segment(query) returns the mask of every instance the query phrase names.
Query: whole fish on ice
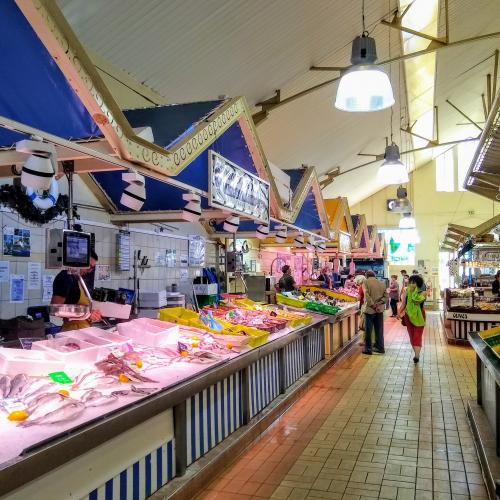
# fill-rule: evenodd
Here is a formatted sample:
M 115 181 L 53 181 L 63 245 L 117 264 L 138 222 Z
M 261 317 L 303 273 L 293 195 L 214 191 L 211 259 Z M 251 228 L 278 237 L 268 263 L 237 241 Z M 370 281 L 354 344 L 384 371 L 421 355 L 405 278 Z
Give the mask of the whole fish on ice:
M 62 406 L 40 417 L 33 420 L 31 417 L 17 425 L 23 427 L 27 427 L 35 425 L 45 425 L 65 422 L 76 419 L 85 411 L 85 404 L 83 403 L 72 400 Z

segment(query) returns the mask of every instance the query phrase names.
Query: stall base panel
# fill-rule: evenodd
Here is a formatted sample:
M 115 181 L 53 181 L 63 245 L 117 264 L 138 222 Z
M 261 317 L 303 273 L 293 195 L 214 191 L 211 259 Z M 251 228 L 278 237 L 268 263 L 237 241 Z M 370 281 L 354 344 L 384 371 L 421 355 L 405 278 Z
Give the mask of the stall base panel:
M 143 458 L 113 478 L 109 480 L 103 485 L 82 498 L 82 500 L 120 500 L 130 498 L 140 500 L 144 500 L 163 486 L 175 476 L 174 445 L 173 440 L 169 442 Z
M 242 405 L 243 381 L 241 372 L 238 372 L 186 400 L 187 448 L 187 465 L 191 464 L 214 447 L 242 425 L 243 403 Z
M 458 339 L 467 340 L 467 336 L 469 332 L 476 332 L 484 330 L 489 329 L 499 324 L 498 322 L 471 321 L 459 320 L 451 320 L 451 330 L 455 338 Z
M 280 394 L 279 373 L 279 361 L 278 352 L 275 352 L 270 355 L 265 357 L 254 363 L 249 367 L 250 399 L 250 415 L 252 418 L 273 401 Z
M 309 336 L 309 363 L 310 367 L 312 367 L 319 363 L 323 357 L 322 348 L 322 343 L 324 339 L 322 329 L 314 329 Z
M 299 339 L 285 346 L 285 384 L 287 388 L 304 375 L 304 356 L 303 339 Z
M 492 375 L 487 367 L 482 363 L 481 370 L 482 405 L 485 413 L 492 429 L 495 430 L 496 426 L 496 386 L 495 379 Z

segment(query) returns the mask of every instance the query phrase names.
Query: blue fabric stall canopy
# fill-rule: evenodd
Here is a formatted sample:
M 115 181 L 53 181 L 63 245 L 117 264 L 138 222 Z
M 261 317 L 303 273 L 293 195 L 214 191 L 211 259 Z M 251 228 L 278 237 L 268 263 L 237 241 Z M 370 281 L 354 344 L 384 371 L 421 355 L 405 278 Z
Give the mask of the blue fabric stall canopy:
M 151 126 L 155 144 L 168 149 L 191 133 L 199 122 L 206 119 L 221 105 L 222 101 L 209 101 L 193 103 L 172 105 L 150 108 L 137 109 L 125 111 L 125 115 L 133 128 Z M 213 143 L 208 147 L 253 174 L 258 174 L 239 123 L 235 122 Z M 147 199 L 141 211 L 177 210 L 182 209 L 185 203 L 182 199 L 182 190 L 170 186 L 165 183 L 149 177 L 146 182 Z M 205 150 L 175 177 L 179 181 L 204 191 L 208 191 L 208 150 Z M 94 178 L 110 198 L 118 210 L 129 210 L 119 203 L 125 183 L 121 181 L 121 172 L 117 171 L 94 173 Z M 208 208 L 206 200 L 202 198 L 202 208 Z
M 0 52 L 2 56 L 2 62 L 0 66 L 0 115 L 67 139 L 83 139 L 102 134 L 99 129 L 34 31 L 13 0 L 1 0 L 0 5 Z M 9 147 L 26 136 L 0 128 L 0 146 Z
M 294 224 L 300 228 L 313 231 L 322 229 L 322 225 L 315 196 L 311 187 L 305 199 Z M 293 193 L 295 192 L 305 172 L 305 169 L 291 169 L 285 171 L 290 177 L 290 187 Z

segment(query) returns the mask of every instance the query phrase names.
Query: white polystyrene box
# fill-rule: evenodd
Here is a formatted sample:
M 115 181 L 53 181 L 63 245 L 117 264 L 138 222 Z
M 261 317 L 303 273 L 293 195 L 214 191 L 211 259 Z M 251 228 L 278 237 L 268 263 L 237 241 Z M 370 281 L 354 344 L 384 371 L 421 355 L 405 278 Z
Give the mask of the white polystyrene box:
M 87 364 L 95 363 L 99 358 L 102 347 L 79 339 L 74 336 L 69 336 L 67 337 L 61 337 L 33 343 L 32 349 L 45 351 L 51 358 L 61 360 L 69 367 L 73 364 Z M 74 343 L 78 345 L 80 349 L 68 352 L 64 352 L 57 349 L 57 348 L 68 343 Z
M 101 314 L 104 317 L 122 319 L 127 319 L 130 317 L 131 309 L 131 305 L 125 304 L 119 304 L 111 302 L 106 302 L 92 301 L 93 310 L 98 310 Z
M 166 343 L 170 343 L 173 337 L 179 337 L 179 325 L 149 318 L 138 318 L 138 319 L 125 323 L 121 323 L 116 326 L 121 335 L 130 337 L 138 343 L 154 347 L 156 347 Z
M 24 373 L 29 376 L 45 376 L 50 373 L 64 370 L 64 362 L 59 360 L 49 358 L 47 354 L 41 350 L 30 350 L 10 348 L 0 348 L 0 373 L 12 376 L 17 374 Z

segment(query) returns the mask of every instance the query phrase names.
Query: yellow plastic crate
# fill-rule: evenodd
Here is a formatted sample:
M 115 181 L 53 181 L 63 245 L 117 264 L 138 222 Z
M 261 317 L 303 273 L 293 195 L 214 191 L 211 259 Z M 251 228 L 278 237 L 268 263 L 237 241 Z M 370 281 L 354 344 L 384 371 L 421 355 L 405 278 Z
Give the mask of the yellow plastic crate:
M 285 296 L 277 292 L 276 296 L 276 300 L 278 304 L 288 305 L 286 306 L 301 308 L 305 308 L 305 301 Z
M 480 331 L 479 334 L 483 339 L 487 338 L 491 336 L 500 334 L 500 325 L 499 325 L 486 330 Z
M 299 287 L 301 292 L 305 292 L 308 290 L 312 292 L 320 292 L 325 294 L 330 297 L 335 298 L 347 302 L 356 302 L 358 299 L 355 297 L 337 292 L 324 288 L 312 286 L 307 286 L 303 285 Z

